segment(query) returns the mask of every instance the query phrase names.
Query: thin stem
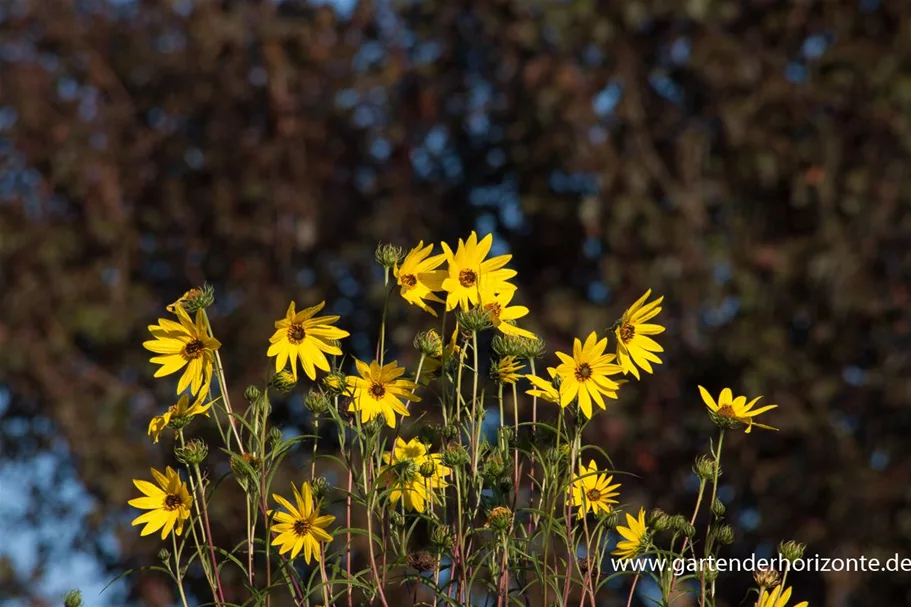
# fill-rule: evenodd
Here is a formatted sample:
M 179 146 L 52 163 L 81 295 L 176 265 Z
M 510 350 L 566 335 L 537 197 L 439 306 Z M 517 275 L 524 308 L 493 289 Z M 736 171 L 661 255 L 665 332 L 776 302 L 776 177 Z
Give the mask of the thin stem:
M 179 555 L 180 553 L 177 546 L 176 537 L 176 533 L 172 532 L 171 534 L 174 550 L 175 567 L 176 571 L 174 575 L 177 585 L 183 606 L 188 607 L 187 601 L 183 587 L 182 578 L 180 571 Z
M 626 607 L 631 607 L 632 601 L 637 583 L 640 576 L 640 572 L 637 572 L 635 576 L 631 587 L 626 605 Z
M 203 520 L 205 527 L 205 534 L 208 539 L 209 551 L 218 591 L 221 602 L 225 603 L 224 593 L 220 579 L 214 547 L 214 542 L 209 521 L 205 496 L 205 488 L 198 463 L 194 464 L 193 469 L 199 486 L 200 500 L 202 507 Z
M 476 435 L 475 428 L 478 424 L 477 413 L 477 394 L 479 378 L 478 345 L 477 331 L 472 331 L 474 372 L 472 395 L 471 419 L 472 439 L 472 471 L 474 476 L 477 476 L 478 453 L 480 440 L 478 435 L 476 440 Z
M 388 304 L 391 291 L 389 287 L 389 267 L 384 267 L 384 288 L 385 292 L 382 316 L 380 332 L 379 350 L 377 354 L 377 358 L 381 367 L 384 363 L 386 323 L 387 316 Z
M 225 378 L 222 362 L 218 349 L 214 353 L 216 370 L 221 393 L 228 416 L 228 420 L 234 435 L 238 443 L 241 455 L 245 454 L 243 445 L 236 427 Z M 214 338 L 214 335 L 207 312 L 203 309 L 203 314 L 210 337 Z M 227 446 L 230 450 L 229 440 Z

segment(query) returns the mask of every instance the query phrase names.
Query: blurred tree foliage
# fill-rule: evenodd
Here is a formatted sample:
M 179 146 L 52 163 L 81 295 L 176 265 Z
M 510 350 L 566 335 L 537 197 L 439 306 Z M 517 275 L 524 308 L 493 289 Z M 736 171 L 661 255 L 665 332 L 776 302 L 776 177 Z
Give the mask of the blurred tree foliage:
M 0 6 L 0 381 L 10 392 L 0 431 L 6 461 L 23 460 L 64 444 L 94 502 L 78 542 L 116 570 L 153 562 L 158 545 L 129 527 L 130 480 L 171 455 L 144 436 L 149 417 L 173 402 L 172 382 L 155 382 L 141 343 L 165 305 L 204 279 L 217 287 L 214 321 L 239 403 L 244 385 L 267 378 L 266 342 L 290 298 L 311 304 L 325 297 L 353 335 L 349 346 L 369 357 L 383 294 L 371 252 L 379 240 L 405 245 L 490 231 L 514 257 L 521 294 L 552 350 L 569 348 L 571 336 L 607 326 L 648 287 L 666 296 L 666 365 L 627 392 L 596 428 L 618 467 L 641 476 L 627 479 L 625 500 L 688 513 L 693 505 L 690 464 L 713 432 L 698 400 L 696 384 L 760 394 L 782 406 L 772 415 L 781 432 L 732 438 L 726 452 L 724 498 L 740 535 L 730 555 L 746 555 L 791 537 L 809 543 L 808 555 L 888 557 L 911 546 L 909 363 L 911 284 L 911 4 L 903 0 L 482 0 L 341 0 L 330 2 L 11 0 Z M 910 604 L 908 574 L 792 574 L 796 596 L 818 606 Z M 412 363 L 411 338 L 429 319 L 396 300 L 392 353 Z M 139 575 L 130 580 L 131 597 L 152 605 L 166 603 L 164 581 Z M 35 593 L 35 585 L 0 562 L 0 583 L 7 597 Z M 749 577 L 735 574 L 722 579 L 720 605 L 740 605 Z M 30 495 L 29 517 L 62 516 L 52 491 Z M 289 427 L 305 428 L 299 394 L 280 407 Z M 225 538 L 240 517 L 227 499 L 215 505 Z M 117 550 L 97 540 L 101 530 L 114 531 Z

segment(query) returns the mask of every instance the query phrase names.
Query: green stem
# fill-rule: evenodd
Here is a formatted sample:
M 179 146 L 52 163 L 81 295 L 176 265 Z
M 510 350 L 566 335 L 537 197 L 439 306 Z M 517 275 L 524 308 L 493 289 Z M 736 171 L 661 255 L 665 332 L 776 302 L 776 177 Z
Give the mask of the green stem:
M 384 267 L 384 288 L 385 292 L 382 316 L 380 334 L 379 351 L 377 356 L 380 366 L 383 366 L 385 353 L 385 342 L 386 324 L 388 305 L 391 290 L 389 287 L 389 267 Z
M 180 573 L 180 569 L 179 556 L 180 552 L 178 549 L 176 539 L 176 534 L 172 531 L 171 535 L 174 549 L 175 568 L 176 570 L 174 574 L 183 606 L 188 607 L 188 605 L 182 583 L 182 577 Z

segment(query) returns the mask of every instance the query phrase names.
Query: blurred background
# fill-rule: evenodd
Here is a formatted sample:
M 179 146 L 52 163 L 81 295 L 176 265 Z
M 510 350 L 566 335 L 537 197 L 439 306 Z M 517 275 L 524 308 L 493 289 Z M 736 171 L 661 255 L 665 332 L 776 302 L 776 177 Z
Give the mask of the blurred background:
M 267 1 L 5 0 L 0 9 L 0 604 L 59 605 L 65 589 L 81 587 L 88 605 L 169 605 L 175 598 L 164 576 L 137 574 L 97 593 L 126 568 L 153 564 L 160 544 L 131 528 L 131 479 L 172 461 L 169 437 L 157 446 L 145 435 L 148 419 L 174 402 L 172 381 L 156 381 L 142 342 L 164 306 L 206 280 L 217 289 L 212 316 L 237 403 L 245 386 L 268 378 L 267 339 L 292 298 L 302 306 L 324 300 L 351 336 L 347 349 L 371 357 L 382 304 L 382 274 L 372 261 L 376 243 L 450 242 L 475 230 L 495 237 L 495 253 L 513 253 L 520 299 L 533 310 L 525 325 L 547 339 L 550 351 L 570 349 L 572 337 L 608 327 L 647 287 L 665 297 L 664 366 L 623 390 L 620 401 L 596 418 L 589 440 L 606 447 L 618 468 L 639 475 L 624 481 L 625 501 L 689 514 L 696 494 L 691 464 L 714 433 L 695 388 L 700 383 L 715 393 L 726 385 L 781 405 L 767 420 L 782 431 L 732 435 L 725 445 L 722 497 L 739 536 L 727 556 L 772 555 L 780 539 L 805 541 L 808 556 L 911 557 L 911 360 L 911 198 L 911 4 L 904 0 L 361 0 Z M 794 573 L 795 598 L 817 607 L 911 605 L 911 573 Z M 431 318 L 394 297 L 389 348 L 400 361 L 414 366 L 413 333 L 431 327 Z M 277 422 L 289 433 L 309 430 L 299 390 L 276 405 Z M 721 577 L 719 607 L 748 604 L 749 573 Z M 241 516 L 227 498 L 213 505 L 217 534 L 230 539 Z M 616 605 L 627 596 L 622 587 L 601 604 Z M 302 451 L 288 475 L 309 461 Z

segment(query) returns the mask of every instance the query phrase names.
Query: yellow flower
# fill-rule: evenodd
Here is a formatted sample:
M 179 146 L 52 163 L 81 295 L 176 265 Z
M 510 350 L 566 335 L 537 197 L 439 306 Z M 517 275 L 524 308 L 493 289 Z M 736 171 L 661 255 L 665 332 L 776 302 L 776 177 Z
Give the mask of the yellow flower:
M 531 382 L 533 388 L 526 391 L 526 394 L 544 399 L 546 401 L 556 404 L 560 404 L 560 394 L 551 381 L 545 379 L 535 375 L 528 374 L 524 376 Z M 556 373 L 556 369 L 548 368 L 552 376 Z
M 503 384 L 515 384 L 521 376 L 518 372 L 522 369 L 524 365 L 516 360 L 515 356 L 510 355 L 502 358 L 496 362 L 491 370 L 491 375 L 499 382 Z
M 446 259 L 444 254 L 428 257 L 433 248 L 432 243 L 425 248 L 421 240 L 418 245 L 407 254 L 400 267 L 396 265 L 394 269 L 394 274 L 401 289 L 400 294 L 409 303 L 417 306 L 435 316 L 438 314 L 424 300 L 440 303 L 445 302 L 432 292 L 442 290 L 443 281 L 447 274 L 445 270 L 436 270 Z
M 746 424 L 745 433 L 750 433 L 753 426 L 770 430 L 778 430 L 776 428 L 752 421 L 754 417 L 766 411 L 777 408 L 775 404 L 753 409 L 753 405 L 762 397 L 757 397 L 748 403 L 745 396 L 734 397 L 730 388 L 724 388 L 721 392 L 717 403 L 703 386 L 698 386 L 704 402 L 710 411 L 710 415 L 715 415 L 714 419 L 723 426 L 731 429 L 741 424 Z
M 182 427 L 188 423 L 193 416 L 204 414 L 208 417 L 208 410 L 212 407 L 212 402 L 202 405 L 202 399 L 197 399 L 191 406 L 188 397 L 185 393 L 180 398 L 176 404 L 171 406 L 164 414 L 153 417 L 148 428 L 148 434 L 154 438 L 154 443 L 158 442 L 161 433 L 173 419 Z
M 604 354 L 608 339 L 597 340 L 596 332 L 592 332 L 583 344 L 577 337 L 574 341 L 573 357 L 561 352 L 555 352 L 562 362 L 556 369 L 556 373 L 561 377 L 560 394 L 560 405 L 564 408 L 577 396 L 580 408 L 587 418 L 592 418 L 592 400 L 602 409 L 606 409 L 603 396 L 616 399 L 619 383 L 608 377 L 622 372 L 621 367 L 611 362 L 616 358 L 613 354 Z
M 649 373 L 653 372 L 650 363 L 662 364 L 661 360 L 653 352 L 663 352 L 663 348 L 656 342 L 648 336 L 659 334 L 666 330 L 663 326 L 656 324 L 646 324 L 646 322 L 656 316 L 661 310 L 660 304 L 663 300 L 663 296 L 643 306 L 651 293 L 650 288 L 644 295 L 625 311 L 615 330 L 617 341 L 617 358 L 624 373 L 631 373 L 640 380 L 639 367 Z
M 184 293 L 184 295 L 174 302 L 166 306 L 166 310 L 171 313 L 175 314 L 177 313 L 176 309 L 183 306 L 184 303 L 198 296 L 202 293 L 200 289 L 196 288 L 192 288 Z
M 145 536 L 161 529 L 161 537 L 163 541 L 173 529 L 179 537 L 182 533 L 184 521 L 189 518 L 192 501 L 185 484 L 181 481 L 177 472 L 168 466 L 165 475 L 152 467 L 151 474 L 158 485 L 142 480 L 134 479 L 133 483 L 145 496 L 129 500 L 129 505 L 142 510 L 150 510 L 132 521 L 132 526 L 145 525 L 140 535 Z
M 158 377 L 166 376 L 187 367 L 178 383 L 176 394 L 184 392 L 188 386 L 194 396 L 204 387 L 208 387 L 214 363 L 214 352 L 222 345 L 219 341 L 208 336 L 203 310 L 196 311 L 195 324 L 181 306 L 176 306 L 175 310 L 179 323 L 166 319 L 159 319 L 159 324 L 149 326 L 149 330 L 155 339 L 143 343 L 144 348 L 161 355 L 150 358 L 150 362 L 162 365 L 153 376 Z
M 433 356 L 426 356 L 422 368 L 420 382 L 423 385 L 429 385 L 430 380 L 436 377 L 445 362 L 458 353 L 463 360 L 466 354 L 458 344 L 459 328 L 457 324 L 452 334 L 451 339 L 445 347 L 441 346 Z
M 400 436 L 396 441 L 392 453 L 383 453 L 383 461 L 386 465 L 380 471 L 380 478 L 390 490 L 389 497 L 392 508 L 403 498 L 405 506 L 409 509 L 423 512 L 428 502 L 432 501 L 434 490 L 449 486 L 445 478 L 451 474 L 451 469 L 443 464 L 441 454 L 428 454 L 425 445 L 415 438 L 406 443 Z
M 413 392 L 418 386 L 409 380 L 399 379 L 406 371 L 394 361 L 381 367 L 377 361 L 371 362 L 369 366 L 359 360 L 354 360 L 360 376 L 347 376 L 347 383 L 352 399 L 347 410 L 361 412 L 361 423 L 366 423 L 382 413 L 388 426 L 392 428 L 396 428 L 396 413 L 405 416 L 411 415 L 401 400 L 420 401 L 420 397 L 415 396 Z
M 648 535 L 645 522 L 645 513 L 644 508 L 640 508 L 638 519 L 626 512 L 627 526 L 618 526 L 617 531 L 625 539 L 618 542 L 616 548 L 612 554 L 622 559 L 630 559 L 635 557 L 647 547 L 648 543 Z
M 332 515 L 319 516 L 318 506 L 314 506 L 311 488 L 308 482 L 303 482 L 299 492 L 292 482 L 292 489 L 296 506 L 278 494 L 273 494 L 273 499 L 288 511 L 274 514 L 274 523 L 271 530 L 277 534 L 271 545 L 278 545 L 280 555 L 290 551 L 293 560 L 303 548 L 305 561 L 309 565 L 312 558 L 320 563 L 322 550 L 320 542 L 330 542 L 333 538 L 325 531 L 325 527 L 333 522 L 336 517 Z
M 578 507 L 580 515 L 590 511 L 597 513 L 599 509 L 607 513 L 611 512 L 611 504 L 619 503 L 612 498 L 620 494 L 615 490 L 620 487 L 620 483 L 611 485 L 613 477 L 605 474 L 597 474 L 598 469 L 593 459 L 591 460 L 587 469 L 580 463 L 579 475 L 577 475 L 571 487 L 570 492 L 573 506 Z
M 516 306 L 508 307 L 515 294 L 515 289 L 510 289 L 495 293 L 486 285 L 481 294 L 481 304 L 488 313 L 491 323 L 504 334 L 524 337 L 530 339 L 536 339 L 535 335 L 529 331 L 518 327 L 510 322 L 527 315 L 530 311 L 524 306 Z
M 497 293 L 508 290 L 515 290 L 515 287 L 506 281 L 516 275 L 516 271 L 503 268 L 512 256 L 506 255 L 485 259 L 492 245 L 492 235 L 488 235 L 478 242 L 476 233 L 473 231 L 465 243 L 460 238 L 457 250 L 454 254 L 446 243 L 441 244 L 448 262 L 447 275 L 441 287 L 448 293 L 446 301 L 446 311 L 452 310 L 460 306 L 463 311 L 468 311 L 470 305 L 478 305 L 481 289 Z
M 773 588 L 771 592 L 763 590 L 759 600 L 758 607 L 786 607 L 791 595 L 792 589 L 790 586 L 782 592 L 782 588 L 780 585 Z M 808 602 L 804 601 L 794 605 L 793 607 L 808 607 Z
M 316 376 L 316 368 L 326 371 L 331 370 L 325 354 L 338 356 L 342 354 L 341 349 L 329 342 L 350 336 L 348 332 L 332 326 L 340 318 L 336 316 L 314 317 L 325 305 L 325 301 L 296 313 L 293 300 L 286 313 L 286 317 L 275 322 L 276 331 L 270 339 L 271 344 L 267 352 L 268 357 L 276 356 L 275 365 L 276 372 L 281 371 L 289 360 L 294 380 L 297 381 L 297 362 L 298 358 L 307 376 L 313 381 Z

